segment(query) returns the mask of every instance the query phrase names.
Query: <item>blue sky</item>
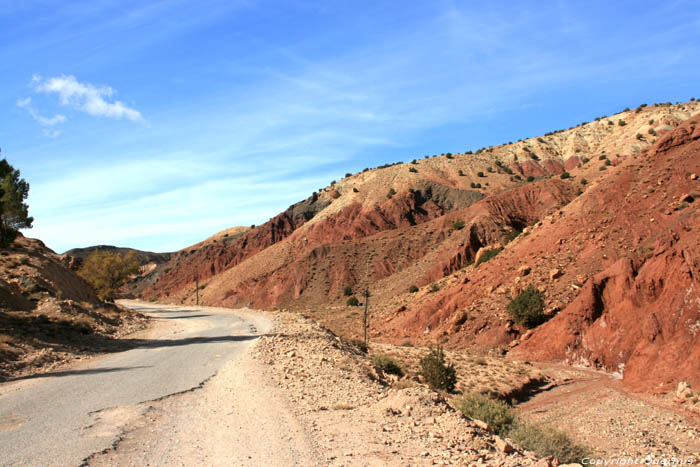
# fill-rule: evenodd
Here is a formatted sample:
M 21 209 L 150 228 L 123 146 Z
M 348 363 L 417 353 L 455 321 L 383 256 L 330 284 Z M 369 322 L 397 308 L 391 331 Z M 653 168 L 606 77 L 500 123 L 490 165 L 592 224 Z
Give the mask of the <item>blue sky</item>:
M 31 185 L 29 204 L 35 227 L 24 234 L 39 238 L 56 251 L 97 244 L 113 244 L 155 251 L 176 251 L 229 226 L 259 224 L 348 172 L 441 152 L 459 152 L 542 134 L 644 103 L 686 101 L 700 95 L 700 5 L 697 1 L 633 2 L 541 2 L 375 1 L 109 1 L 0 1 L 0 145 L 3 154 Z

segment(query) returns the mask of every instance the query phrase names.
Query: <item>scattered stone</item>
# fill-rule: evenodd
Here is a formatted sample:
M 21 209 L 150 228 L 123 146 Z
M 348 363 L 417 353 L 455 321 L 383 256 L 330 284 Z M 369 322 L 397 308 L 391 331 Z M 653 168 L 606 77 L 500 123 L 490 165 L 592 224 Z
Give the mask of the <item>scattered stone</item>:
M 498 436 L 494 436 L 494 444 L 497 450 L 503 453 L 509 453 L 513 451 L 513 448 L 509 443 Z
M 563 275 L 563 272 L 558 268 L 553 268 L 555 269 L 551 269 L 549 273 L 549 278 L 550 282 L 555 280 Z

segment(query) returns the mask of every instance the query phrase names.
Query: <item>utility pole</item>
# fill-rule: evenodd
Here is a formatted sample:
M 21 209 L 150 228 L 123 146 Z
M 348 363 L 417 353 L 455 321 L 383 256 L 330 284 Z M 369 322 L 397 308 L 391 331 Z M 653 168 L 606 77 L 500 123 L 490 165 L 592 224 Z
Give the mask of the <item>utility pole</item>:
M 196 295 L 196 304 L 198 307 L 199 303 L 199 288 L 198 279 L 198 275 L 195 274 Z
M 368 305 L 370 294 L 368 289 L 366 288 L 363 294 L 365 300 L 364 315 L 363 319 L 364 335 L 364 342 L 366 346 L 368 343 L 367 333 L 368 329 Z

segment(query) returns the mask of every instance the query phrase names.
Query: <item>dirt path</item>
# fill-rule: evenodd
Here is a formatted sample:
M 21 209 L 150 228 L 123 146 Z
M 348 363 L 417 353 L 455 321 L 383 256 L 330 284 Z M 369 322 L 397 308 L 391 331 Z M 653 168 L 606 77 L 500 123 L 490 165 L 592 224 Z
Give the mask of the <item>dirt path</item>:
M 567 381 L 550 390 L 539 393 L 519 405 L 520 412 L 531 420 L 548 424 L 563 430 L 570 434 L 575 440 L 594 448 L 599 457 L 609 459 L 629 456 L 642 457 L 651 455 L 657 458 L 696 458 L 700 450 L 700 420 L 688 412 L 676 407 L 670 399 L 628 393 L 624 391 L 619 380 L 604 373 L 583 369 L 550 365 L 541 367 L 546 372 L 557 375 L 557 379 Z

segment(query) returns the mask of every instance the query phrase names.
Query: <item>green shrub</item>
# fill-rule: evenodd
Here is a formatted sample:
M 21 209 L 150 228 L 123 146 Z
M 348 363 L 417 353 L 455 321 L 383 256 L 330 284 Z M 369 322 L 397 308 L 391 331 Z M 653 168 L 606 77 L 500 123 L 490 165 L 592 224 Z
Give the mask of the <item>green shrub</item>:
M 450 392 L 454 390 L 456 383 L 456 371 L 453 364 L 446 365 L 445 356 L 442 347 L 438 345 L 437 348 L 430 348 L 429 353 L 420 360 L 420 373 L 423 377 L 426 383 L 432 388 L 438 390 L 443 390 Z
M 621 126 L 625 126 L 626 124 L 627 123 L 623 120 L 621 118 L 618 122 L 618 125 Z
M 503 240 L 504 240 L 504 244 L 507 244 L 514 240 L 522 233 L 521 231 L 517 229 L 513 229 L 513 230 L 507 232 L 504 237 Z
M 344 291 L 344 295 L 349 297 L 353 295 L 353 291 L 351 286 L 345 286 Z
M 453 153 L 447 153 L 446 155 L 447 159 L 452 159 L 454 158 L 452 154 Z
M 546 316 L 544 313 L 544 297 L 543 293 L 539 291 L 531 285 L 522 292 L 508 304 L 507 309 L 508 312 L 515 322 L 529 328 L 534 327 L 546 321 Z
M 637 140 L 641 140 L 643 139 L 643 135 L 641 133 L 637 133 L 636 138 Z
M 348 298 L 347 302 L 347 306 L 358 306 L 360 305 L 359 301 L 356 297 L 352 296 L 353 297 Z
M 419 291 L 419 288 L 415 285 L 411 285 L 409 289 L 410 294 L 411 293 L 415 293 Z
M 481 178 L 485 177 L 484 173 L 481 171 L 480 170 L 477 174 L 478 177 L 483 177 Z
M 648 135 L 649 134 L 653 136 L 656 136 L 657 135 L 656 131 L 652 128 L 651 127 L 648 131 Z
M 560 176 L 561 179 L 567 179 L 571 177 L 570 173 L 569 173 L 565 171 Z
M 580 182 L 583 185 L 587 185 L 588 183 L 588 181 L 584 178 L 582 178 Z
M 517 422 L 508 433 L 508 437 L 521 448 L 535 452 L 538 456 L 543 457 L 553 456 L 558 459 L 560 464 L 579 463 L 585 458 L 590 456 L 589 450 L 581 446 L 577 445 L 564 433 L 555 429 L 522 422 Z
M 417 173 L 419 171 L 414 167 L 410 167 L 409 170 L 409 172 L 413 173 Z
M 528 181 L 526 182 L 533 182 L 535 179 L 535 177 L 531 175 L 532 176 L 528 176 L 526 180 Z
M 386 373 L 390 374 L 394 374 L 400 377 L 403 376 L 404 373 L 402 369 L 391 357 L 384 355 L 374 355 L 372 359 L 373 365 L 379 368 Z
M 462 169 L 459 169 L 458 172 L 459 176 L 464 176 L 464 173 Z
M 481 264 L 486 262 L 490 260 L 499 254 L 503 249 L 504 248 L 494 248 L 487 250 L 484 254 L 483 253 L 477 262 L 476 261 L 475 267 L 477 267 Z
M 440 288 L 438 284 L 436 283 L 432 283 L 429 291 L 432 293 L 434 293 L 440 290 Z
M 390 189 L 387 194 L 387 198 L 391 199 L 396 193 L 395 189 L 391 188 Z
M 462 399 L 457 402 L 457 409 L 465 415 L 469 417 L 483 421 L 497 434 L 501 435 L 505 435 L 514 423 L 516 418 L 516 412 L 512 407 L 501 401 L 495 400 L 485 395 L 478 393 L 468 393 Z
M 453 229 L 458 230 L 460 230 L 464 228 L 465 227 L 465 223 L 463 220 L 459 220 L 453 223 Z
M 584 164 L 589 162 L 591 160 L 587 157 L 583 157 L 582 160 L 582 161 Z

